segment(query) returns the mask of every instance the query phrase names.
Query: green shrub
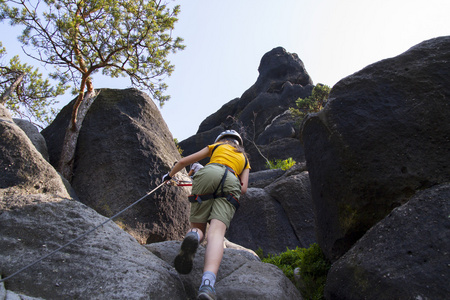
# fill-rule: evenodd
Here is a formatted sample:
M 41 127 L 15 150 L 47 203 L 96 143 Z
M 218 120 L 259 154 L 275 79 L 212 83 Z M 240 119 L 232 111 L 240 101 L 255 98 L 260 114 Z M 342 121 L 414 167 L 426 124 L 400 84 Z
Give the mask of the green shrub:
M 295 285 L 300 291 L 304 299 L 319 300 L 324 299 L 323 295 L 326 278 L 328 271 L 331 266 L 330 262 L 324 256 L 319 246 L 315 243 L 308 248 L 300 248 L 298 247 L 294 250 L 287 249 L 287 251 L 277 256 L 271 255 L 262 259 L 263 262 L 273 264 L 280 268 L 283 272 Z M 301 285 L 294 277 L 294 271 L 298 267 L 300 270 Z
M 304 251 L 301 259 L 300 270 L 300 276 L 302 279 L 304 287 L 300 290 L 305 299 L 311 299 L 316 300 L 323 299 L 324 289 L 328 272 L 331 266 L 331 264 L 325 257 L 318 244 L 313 244 L 312 246 Z
M 329 94 L 331 89 L 329 86 L 319 83 L 313 88 L 312 95 L 304 99 L 300 98 L 296 100 L 296 108 L 290 108 L 291 114 L 299 118 L 302 119 L 309 113 L 321 111 L 325 105 L 328 99 Z
M 300 267 L 300 252 L 304 250 L 298 247 L 294 250 L 287 249 L 287 251 L 282 253 L 278 256 L 274 255 L 270 255 L 266 258 L 261 260 L 266 263 L 270 263 L 280 268 L 287 277 L 295 284 L 294 273 L 295 268 Z
M 279 159 L 274 161 L 268 161 L 266 164 L 269 169 L 279 169 L 286 170 L 292 167 L 296 162 L 291 158 L 287 158 L 289 159 L 283 160 Z

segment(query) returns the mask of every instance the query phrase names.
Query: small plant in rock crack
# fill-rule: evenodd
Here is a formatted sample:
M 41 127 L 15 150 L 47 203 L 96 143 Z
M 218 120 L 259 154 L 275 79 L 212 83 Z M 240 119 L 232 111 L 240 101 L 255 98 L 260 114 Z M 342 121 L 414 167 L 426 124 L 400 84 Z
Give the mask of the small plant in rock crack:
M 280 159 L 277 159 L 273 161 L 268 161 L 266 164 L 269 169 L 281 169 L 285 171 L 295 165 L 295 163 L 297 162 L 290 157 L 289 158 L 284 160 Z

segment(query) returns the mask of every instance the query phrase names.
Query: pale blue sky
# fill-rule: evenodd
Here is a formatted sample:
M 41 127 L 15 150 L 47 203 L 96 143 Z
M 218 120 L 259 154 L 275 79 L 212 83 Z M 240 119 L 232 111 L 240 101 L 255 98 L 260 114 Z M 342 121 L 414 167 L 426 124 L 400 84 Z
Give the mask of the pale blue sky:
M 170 57 L 176 71 L 166 81 L 169 85 L 168 93 L 172 97 L 160 110 L 173 136 L 180 141 L 195 134 L 201 121 L 232 99 L 239 97 L 255 82 L 258 76 L 257 68 L 263 55 L 275 47 L 281 46 L 289 52 L 298 54 L 314 83 L 322 83 L 332 86 L 341 79 L 377 61 L 398 55 L 422 41 L 439 36 L 450 35 L 450 0 L 380 0 L 376 1 L 358 0 L 230 0 L 223 1 L 204 0 L 184 0 L 175 2 L 181 4 L 181 12 L 174 34 L 183 38 L 186 49 Z M 95 88 L 125 88 L 129 86 L 129 79 L 111 79 L 93 77 Z M 1 39 L 9 54 L 14 54 L 7 42 L 14 37 L 2 35 Z M 69 93 L 59 98 L 63 106 L 73 98 Z M 9 26 L 5 23 L 0 23 L 3 33 Z

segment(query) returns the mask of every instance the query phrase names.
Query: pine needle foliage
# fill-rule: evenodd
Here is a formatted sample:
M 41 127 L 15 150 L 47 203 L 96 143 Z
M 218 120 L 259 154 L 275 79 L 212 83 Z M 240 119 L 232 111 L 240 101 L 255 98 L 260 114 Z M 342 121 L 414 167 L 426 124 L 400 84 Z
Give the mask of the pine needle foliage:
M 10 59 L 8 63 L 3 62 L 7 52 L 0 41 L 0 90 L 1 98 L 0 103 L 10 110 L 13 116 L 28 120 L 38 126 L 41 127 L 48 125 L 55 115 L 55 111 L 52 107 L 57 103 L 56 97 L 63 94 L 69 86 L 62 83 L 53 86 L 48 79 L 43 79 L 43 74 L 39 72 L 39 69 L 25 63 L 21 63 L 19 56 L 17 55 Z
M 163 0 L 129 0 L 125 1 L 111 0 L 44 0 L 40 1 L 20 0 L 0 0 L 0 19 L 9 20 L 12 26 L 20 26 L 24 28 L 19 38 L 27 55 L 44 64 L 55 67 L 55 71 L 49 75 L 54 79 L 66 83 L 70 81 L 74 83 L 73 94 L 84 93 L 86 87 L 88 91 L 93 89 L 91 76 L 99 72 L 112 78 L 129 77 L 133 86 L 150 92 L 154 99 L 162 105 L 170 98 L 164 94 L 167 87 L 163 80 L 173 72 L 174 67 L 168 59 L 168 55 L 184 48 L 183 39 L 171 35 L 181 8 L 177 5 L 171 8 Z
M 300 98 L 296 100 L 296 108 L 290 108 L 291 113 L 298 118 L 303 119 L 307 114 L 311 113 L 318 112 L 323 109 L 327 102 L 329 93 L 331 89 L 329 86 L 319 83 L 313 88 L 312 95 L 308 97 L 304 98 Z

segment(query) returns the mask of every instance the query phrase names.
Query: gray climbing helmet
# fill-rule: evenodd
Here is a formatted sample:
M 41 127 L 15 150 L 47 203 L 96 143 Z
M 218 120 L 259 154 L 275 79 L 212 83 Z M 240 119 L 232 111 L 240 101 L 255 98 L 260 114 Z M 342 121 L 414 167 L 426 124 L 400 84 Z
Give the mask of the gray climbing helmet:
M 241 146 L 243 145 L 243 141 L 240 135 L 234 130 L 226 130 L 219 134 L 219 135 L 216 139 L 214 143 L 218 142 L 221 139 L 226 137 L 230 137 L 238 141 L 238 142 Z

